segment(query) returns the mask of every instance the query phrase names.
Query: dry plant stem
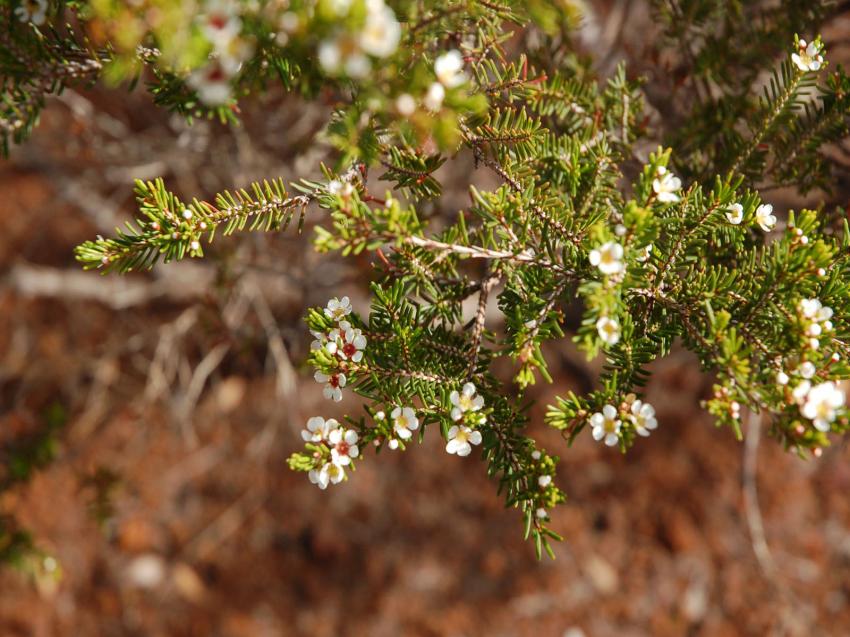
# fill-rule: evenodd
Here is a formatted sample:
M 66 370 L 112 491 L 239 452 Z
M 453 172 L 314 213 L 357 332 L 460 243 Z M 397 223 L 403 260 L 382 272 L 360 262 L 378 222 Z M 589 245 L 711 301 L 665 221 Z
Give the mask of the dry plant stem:
M 486 314 L 487 301 L 491 290 L 501 280 L 501 273 L 496 273 L 488 274 L 482 281 L 479 294 L 478 305 L 474 321 L 472 336 L 472 353 L 467 372 L 467 377 L 471 378 L 477 365 L 480 351 L 480 344 L 483 333 Z
M 758 453 L 761 435 L 761 416 L 748 409 L 746 417 L 746 429 L 742 477 L 745 514 L 754 553 L 762 571 L 768 579 L 774 579 L 777 568 L 766 539 L 763 521 L 758 501 L 757 473 Z

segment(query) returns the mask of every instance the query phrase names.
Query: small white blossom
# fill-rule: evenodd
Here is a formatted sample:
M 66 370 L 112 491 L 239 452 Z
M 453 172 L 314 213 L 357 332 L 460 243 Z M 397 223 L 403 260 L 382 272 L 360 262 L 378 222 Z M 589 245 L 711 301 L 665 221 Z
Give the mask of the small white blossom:
M 820 69 L 823 63 L 823 58 L 820 54 L 820 46 L 815 42 L 807 43 L 802 39 L 799 41 L 798 52 L 793 53 L 791 57 L 793 62 L 800 70 L 805 72 L 810 71 L 816 71 Z
M 206 65 L 192 72 L 186 81 L 197 93 L 200 100 L 208 106 L 218 106 L 227 102 L 230 98 L 231 93 L 230 74 L 219 60 L 210 60 Z
M 618 321 L 605 316 L 602 316 L 596 322 L 596 328 L 600 338 L 608 345 L 615 345 L 620 339 L 620 327 Z
M 657 176 L 653 181 L 653 190 L 657 196 L 658 201 L 665 203 L 672 203 L 677 202 L 681 199 L 676 192 L 680 190 L 682 185 L 681 180 L 663 166 L 657 167 Z
M 783 386 L 788 384 L 789 380 L 789 376 L 783 371 L 778 371 L 776 378 L 778 384 Z
M 416 103 L 414 98 L 409 93 L 403 93 L 396 98 L 395 102 L 395 106 L 400 115 L 407 117 L 413 115 L 416 110 Z
M 532 459 L 536 461 L 540 460 L 542 456 L 541 452 L 538 450 L 534 450 L 531 454 Z
M 589 252 L 589 260 L 592 265 L 597 266 L 602 273 L 607 275 L 619 273 L 624 270 L 623 255 L 623 248 L 618 242 L 610 241 Z
M 359 52 L 353 52 L 346 57 L 345 66 L 345 71 L 348 76 L 355 79 L 364 79 L 371 71 L 372 65 L 369 59 L 363 54 Z
M 324 312 L 327 317 L 337 321 L 341 321 L 352 312 L 352 308 L 349 297 L 344 296 L 340 299 L 335 297 L 329 300 L 325 309 Z
M 807 380 L 813 378 L 817 370 L 814 364 L 809 361 L 804 361 L 799 367 L 797 371 L 799 375 L 803 378 Z
M 350 464 L 352 459 L 358 457 L 359 453 L 359 449 L 357 445 L 358 437 L 357 433 L 353 429 L 344 430 L 341 428 L 335 428 L 330 433 L 328 437 L 328 442 L 331 447 L 332 462 L 339 466 L 345 466 Z
M 231 0 L 211 0 L 205 4 L 205 11 L 200 17 L 201 27 L 204 34 L 211 43 L 224 45 L 228 43 L 238 35 L 241 29 L 241 20 L 236 14 L 237 8 Z
M 311 483 L 316 484 L 321 489 L 325 490 L 330 483 L 337 484 L 345 478 L 345 473 L 342 467 L 332 462 L 327 463 L 319 470 L 314 469 L 309 472 L 308 476 Z
M 547 474 L 539 476 L 537 481 L 539 486 L 544 489 L 549 486 L 552 482 L 552 476 Z
M 319 45 L 318 50 L 318 57 L 319 63 L 324 70 L 329 73 L 336 73 L 340 68 L 342 60 L 342 51 L 339 43 L 336 38 L 323 40 Z
M 815 298 L 801 300 L 799 306 L 800 310 L 805 318 L 818 322 L 822 322 L 827 321 L 832 318 L 833 314 L 832 308 L 828 306 L 823 306 L 820 300 Z
M 336 402 L 342 401 L 342 389 L 346 384 L 346 379 L 345 375 L 341 373 L 328 375 L 320 371 L 315 371 L 314 378 L 319 384 L 324 383 L 323 394 L 326 399 L 331 399 Z
M 807 398 L 808 394 L 812 387 L 811 382 L 807 380 L 802 380 L 792 391 L 792 397 L 797 404 L 800 405 L 804 404 Z
M 836 418 L 836 412 L 845 404 L 845 395 L 834 382 L 828 381 L 815 386 L 807 394 L 806 401 L 800 408 L 801 414 L 812 421 L 816 429 L 823 432 L 829 431 L 830 425 Z
M 655 410 L 651 405 L 640 400 L 635 400 L 631 407 L 629 418 L 633 424 L 637 433 L 642 436 L 649 436 L 651 430 L 657 429 L 657 420 L 655 416 Z
M 359 46 L 367 53 L 379 58 L 384 58 L 393 54 L 397 49 L 401 35 L 401 27 L 392 9 L 384 5 L 383 1 L 374 2 L 374 0 L 366 3 L 369 10 L 364 28 L 359 37 Z
M 418 429 L 419 423 L 414 410 L 409 407 L 395 407 L 390 416 L 394 430 L 397 436 L 403 440 L 409 440 L 412 436 L 412 431 Z
M 482 439 L 482 434 L 478 431 L 462 425 L 454 425 L 449 429 L 447 437 L 448 441 L 446 448 L 447 453 L 452 454 L 456 454 L 459 456 L 468 456 L 472 450 L 472 445 L 477 445 L 481 443 Z
M 319 416 L 308 418 L 306 429 L 301 431 L 302 439 L 307 442 L 324 442 L 328 441 L 331 433 L 339 428 L 339 423 L 334 419 L 325 419 Z
M 535 514 L 538 519 L 545 519 L 549 516 L 544 508 L 541 507 L 537 509 L 536 510 Z
M 442 107 L 443 101 L 445 97 L 445 88 L 438 82 L 433 82 L 430 86 L 423 101 L 424 104 L 427 109 L 432 112 L 438 112 Z
M 770 204 L 760 204 L 756 210 L 756 221 L 764 232 L 770 232 L 775 227 L 777 220 L 776 216 L 773 213 L 773 206 Z
M 638 255 L 635 259 L 639 262 L 645 262 L 649 260 L 651 253 L 653 249 L 653 244 L 650 243 L 640 250 Z
M 613 446 L 618 443 L 621 426 L 621 422 L 618 418 L 618 413 L 616 408 L 611 405 L 605 405 L 601 413 L 598 412 L 593 414 L 590 419 L 590 423 L 592 427 L 592 436 L 596 441 L 603 440 L 607 446 Z
M 43 25 L 46 19 L 46 15 L 48 4 L 47 0 L 22 0 L 21 4 L 13 11 L 21 22 L 30 22 L 37 26 Z
M 356 363 L 360 362 L 363 357 L 363 351 L 366 347 L 367 341 L 366 337 L 362 335 L 362 330 L 350 327 L 344 331 L 344 340 L 341 347 L 337 349 L 337 353 L 342 359 L 347 360 L 349 359 Z
M 463 59 L 461 53 L 457 50 L 450 50 L 437 58 L 434 65 L 435 74 L 440 83 L 447 88 L 452 88 L 464 84 L 467 80 L 466 76 L 463 72 Z
M 482 396 L 476 394 L 476 389 L 473 383 L 467 382 L 463 387 L 461 393 L 455 390 L 450 393 L 450 400 L 452 405 L 451 414 L 452 419 L 456 421 L 460 420 L 465 412 L 470 411 L 479 411 L 484 405 L 484 400 Z
M 726 213 L 726 217 L 729 222 L 734 225 L 738 225 L 742 222 L 743 218 L 743 206 L 739 203 L 733 203 L 729 208 Z

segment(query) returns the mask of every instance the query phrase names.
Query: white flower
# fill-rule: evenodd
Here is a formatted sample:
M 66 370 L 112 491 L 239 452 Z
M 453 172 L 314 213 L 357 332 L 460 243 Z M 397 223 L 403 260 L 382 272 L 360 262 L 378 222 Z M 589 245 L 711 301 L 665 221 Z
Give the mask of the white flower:
M 760 204 L 756 211 L 756 221 L 764 232 L 770 232 L 775 227 L 777 220 L 773 212 L 773 206 L 770 204 Z
M 808 380 L 814 377 L 816 372 L 816 368 L 814 364 L 809 361 L 804 361 L 799 367 L 797 371 L 801 377 Z
M 783 386 L 788 384 L 789 380 L 789 376 L 783 371 L 779 371 L 776 376 L 776 380 L 778 384 Z
M 541 507 L 541 508 L 536 509 L 536 510 L 535 514 L 537 518 L 542 520 L 543 519 L 547 518 L 548 515 L 545 509 Z
M 620 340 L 620 327 L 618 321 L 605 316 L 598 318 L 596 324 L 596 328 L 601 339 L 608 345 L 614 345 Z
M 326 39 L 319 44 L 318 53 L 318 59 L 321 66 L 326 72 L 335 73 L 339 70 L 342 59 L 342 51 L 337 39 Z
M 823 58 L 820 54 L 820 47 L 816 42 L 806 43 L 806 41 L 801 39 L 799 42 L 798 52 L 792 54 L 792 61 L 800 70 L 805 72 L 810 71 L 816 71 L 820 69 L 823 63 Z
M 729 208 L 726 213 L 726 217 L 729 222 L 734 225 L 738 225 L 742 222 L 743 218 L 743 206 L 739 203 L 733 203 Z
M 833 317 L 833 311 L 831 307 L 827 306 L 823 306 L 819 299 L 813 298 L 811 299 L 804 299 L 800 301 L 799 307 L 804 317 L 817 322 L 827 322 Z M 831 322 L 827 328 L 831 329 Z
M 537 481 L 539 486 L 544 489 L 549 486 L 552 482 L 552 476 L 547 474 L 539 476 Z
M 321 332 L 310 330 L 310 332 L 314 339 L 311 343 L 310 348 L 312 350 L 316 350 L 320 349 L 325 346 L 328 341 L 328 336 Z
M 461 53 L 457 50 L 450 50 L 437 58 L 434 65 L 435 74 L 440 83 L 447 88 L 452 88 L 465 83 L 467 79 L 463 71 L 463 59 Z
M 344 340 L 341 347 L 337 352 L 342 359 L 349 359 L 356 363 L 360 362 L 363 357 L 363 351 L 366 347 L 367 341 L 366 337 L 362 335 L 362 330 L 350 327 L 344 331 Z
M 419 426 L 419 422 L 414 410 L 409 407 L 396 407 L 391 413 L 393 428 L 397 436 L 403 440 L 409 440 L 412 436 L 412 430 L 416 430 Z
M 329 300 L 325 309 L 324 312 L 327 317 L 337 321 L 341 321 L 352 312 L 352 308 L 349 297 L 344 296 L 340 299 L 335 297 Z
M 320 489 L 326 489 L 329 483 L 337 484 L 345 478 L 345 473 L 342 467 L 332 462 L 327 463 L 319 470 L 314 469 L 309 472 L 308 476 L 311 483 L 318 485 Z
M 357 433 L 353 429 L 344 430 L 341 428 L 335 428 L 330 433 L 328 437 L 328 442 L 331 447 L 332 463 L 342 467 L 350 464 L 352 459 L 358 457 L 359 453 L 359 449 L 357 445 L 358 437 Z
M 681 180 L 672 173 L 668 172 L 665 166 L 659 166 L 657 169 L 657 176 L 653 181 L 653 191 L 656 193 L 658 201 L 665 203 L 672 203 L 677 202 L 681 199 L 675 192 L 681 189 Z
M 200 100 L 208 106 L 218 106 L 227 102 L 230 98 L 231 92 L 230 75 L 219 60 L 211 60 L 208 64 L 192 72 L 186 82 L 197 92 Z
M 329 375 L 325 374 L 320 371 L 316 371 L 313 378 L 319 383 L 325 383 L 323 390 L 323 394 L 326 399 L 331 399 L 336 402 L 342 401 L 342 389 L 346 384 L 346 377 L 343 373 Z
M 348 76 L 355 79 L 363 79 L 368 75 L 371 70 L 371 62 L 366 56 L 359 52 L 348 54 L 345 64 L 345 71 Z
M 443 85 L 438 82 L 435 82 L 431 84 L 423 101 L 424 104 L 427 109 L 433 112 L 437 112 L 442 108 L 442 104 L 445 97 L 445 90 Z
M 359 45 L 367 53 L 376 57 L 382 58 L 392 55 L 397 49 L 401 35 L 401 27 L 392 9 L 386 6 L 381 2 L 371 2 L 366 5 L 370 10 L 366 20 L 366 24 L 359 37 Z
M 806 400 L 812 386 L 810 381 L 804 380 L 799 383 L 792 391 L 792 396 L 794 400 L 798 405 L 802 405 Z
M 411 116 L 416 110 L 416 103 L 414 98 L 409 93 L 403 93 L 396 98 L 395 102 L 395 106 L 400 115 L 407 117 Z
M 617 418 L 618 414 L 617 409 L 611 405 L 605 405 L 601 413 L 598 412 L 593 414 L 590 419 L 590 423 L 592 427 L 592 437 L 598 441 L 604 439 L 605 444 L 612 447 L 618 443 L 621 425 L 621 421 Z
M 653 244 L 649 243 L 645 247 L 641 249 L 636 259 L 639 262 L 645 262 L 649 260 L 651 253 L 653 249 Z
M 635 428 L 638 434 L 645 437 L 650 435 L 650 430 L 657 429 L 657 420 L 655 417 L 655 410 L 649 403 L 645 403 L 640 400 L 635 400 L 632 405 L 629 417 Z
M 203 32 L 207 39 L 216 44 L 227 44 L 238 35 L 241 29 L 241 21 L 236 14 L 236 7 L 231 0 L 211 0 L 205 4 L 205 11 L 200 17 Z
M 591 251 L 589 255 L 590 264 L 598 267 L 601 272 L 607 275 L 619 273 L 624 270 L 623 255 L 623 248 L 618 242 L 610 241 Z
M 531 454 L 532 459 L 536 461 L 540 460 L 542 456 L 541 452 L 538 450 L 534 450 Z
M 302 439 L 307 442 L 325 442 L 329 440 L 330 434 L 340 426 L 338 422 L 334 419 L 325 419 L 319 416 L 308 418 L 306 429 L 301 431 Z
M 456 454 L 459 456 L 468 456 L 472 449 L 471 445 L 477 445 L 481 443 L 482 439 L 482 434 L 466 426 L 453 425 L 448 432 L 448 442 L 446 446 L 447 453 L 452 454 Z
M 40 26 L 45 22 L 48 5 L 47 0 L 22 0 L 21 4 L 15 8 L 14 12 L 18 17 L 21 22 L 30 22 L 35 25 Z
M 845 404 L 845 395 L 834 382 L 828 381 L 813 387 L 808 393 L 805 404 L 801 406 L 800 411 L 803 416 L 813 421 L 815 428 L 823 432 L 829 431 L 830 425 L 836 418 L 836 411 Z
M 456 421 L 460 420 L 465 412 L 470 411 L 478 411 L 484 406 L 484 399 L 480 395 L 476 395 L 476 389 L 473 383 L 468 382 L 463 387 L 460 393 L 456 390 L 451 392 L 450 396 L 450 400 L 453 406 L 451 410 L 451 418 Z

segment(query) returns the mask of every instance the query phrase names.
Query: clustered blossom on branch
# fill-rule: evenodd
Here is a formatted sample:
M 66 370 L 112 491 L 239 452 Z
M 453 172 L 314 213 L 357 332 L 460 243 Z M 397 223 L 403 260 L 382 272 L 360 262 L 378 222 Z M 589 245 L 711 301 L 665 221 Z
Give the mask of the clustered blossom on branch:
M 327 401 L 339 402 L 353 394 L 364 400 L 361 415 L 308 420 L 303 448 L 288 463 L 322 488 L 344 481 L 366 450 L 398 450 L 438 429 L 449 455 L 481 457 L 504 492 L 506 505 L 519 508 L 539 554 L 552 537 L 548 512 L 566 497 L 556 486 L 556 458 L 541 451 L 526 430 L 529 420 L 523 391 L 541 378 L 551 381 L 546 358 L 569 337 L 588 357 L 605 356 L 595 389 L 583 395 L 561 391 L 545 418 L 569 443 L 581 434 L 624 452 L 658 428 L 655 408 L 640 396 L 656 361 L 678 346 L 689 349 L 716 381 L 704 405 L 717 421 L 741 436 L 741 415 L 751 410 L 771 419 L 771 432 L 789 449 L 817 454 L 833 435 L 850 429 L 841 381 L 849 376 L 849 265 L 838 210 L 777 210 L 758 193 L 758 187 L 794 187 L 805 193 L 830 186 L 830 160 L 817 149 L 845 137 L 850 105 L 850 78 L 840 68 L 826 79 L 817 76 L 826 66 L 820 37 L 806 43 L 783 26 L 786 50 L 755 28 L 733 51 L 693 41 L 703 64 L 689 68 L 681 81 L 693 84 L 660 125 L 672 147 L 644 155 L 641 149 L 658 141 L 648 126 L 641 83 L 622 67 L 605 82 L 595 83 L 590 63 L 576 58 L 560 20 L 536 3 L 387 3 L 383 0 L 252 3 L 212 0 L 191 21 L 203 54 L 174 67 L 175 53 L 148 56 L 158 75 L 156 98 L 181 113 L 214 113 L 225 120 L 238 117 L 237 98 L 279 80 L 284 89 L 329 106 L 322 139 L 334 148 L 339 165 L 286 188 L 282 179 L 185 205 L 159 181 L 137 183 L 138 227 L 79 246 L 78 256 L 86 267 L 125 272 L 187 257 L 200 257 L 217 232 L 282 230 L 295 218 L 316 213 L 316 248 L 372 257 L 375 274 L 369 316 L 360 317 L 346 296 L 307 313 L 314 378 Z M 470 184 L 468 203 L 440 217 L 443 178 L 465 153 L 497 183 L 489 187 Z M 763 92 L 751 92 L 752 78 L 769 71 Z M 390 185 L 383 195 L 369 191 L 377 178 Z M 505 319 L 496 325 L 488 316 L 495 305 Z M 196 98 L 225 106 L 203 111 Z M 709 75 L 726 68 L 723 88 Z M 162 48 L 175 39 L 150 33 Z M 513 364 L 515 385 L 500 377 Z M 660 21 L 686 19 L 659 11 Z

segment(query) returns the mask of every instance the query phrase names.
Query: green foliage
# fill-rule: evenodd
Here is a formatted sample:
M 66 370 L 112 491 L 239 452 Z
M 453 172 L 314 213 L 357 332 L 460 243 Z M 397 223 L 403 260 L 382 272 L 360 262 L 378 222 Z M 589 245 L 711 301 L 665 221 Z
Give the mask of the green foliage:
M 694 353 L 716 384 L 704 408 L 739 436 L 744 412 L 763 413 L 780 443 L 804 456 L 850 426 L 837 382 L 849 377 L 850 235 L 831 210 L 805 210 L 774 216 L 765 195 L 779 185 L 807 193 L 832 183 L 825 146 L 846 137 L 850 81 L 841 68 L 826 73 L 821 39 L 803 43 L 797 33 L 813 34 L 830 10 L 828 2 L 652 2 L 663 33 L 659 46 L 677 57 L 670 79 L 688 88 L 686 99 L 671 100 L 658 132 L 649 128 L 642 83 L 621 65 L 608 79 L 595 78 L 591 60 L 577 54 L 568 31 L 577 21 L 570 2 L 453 0 L 427 2 L 277 3 L 204 3 L 197 14 L 174 2 L 162 13 L 127 13 L 128 3 L 102 0 L 54 7 L 106 25 L 109 80 L 145 76 L 156 103 L 181 114 L 236 120 L 236 101 L 275 85 L 334 106 L 322 136 L 336 148 L 338 163 L 319 180 L 285 184 L 281 179 L 184 205 L 160 180 L 136 183 L 140 217 L 112 238 L 99 238 L 76 249 L 83 267 L 123 272 L 202 255 L 217 231 L 279 231 L 311 210 L 321 211 L 314 241 L 318 250 L 374 254 L 373 306 L 364 318 L 352 312 L 345 298 L 309 311 L 306 321 L 315 339 L 309 360 L 330 399 L 350 391 L 365 399 L 364 414 L 337 421 L 310 420 L 303 451 L 293 454 L 288 463 L 323 488 L 345 479 L 367 450 L 403 450 L 427 434 L 442 436 L 449 454 L 479 453 L 509 506 L 518 508 L 538 553 L 551 552 L 548 510 L 566 498 L 553 481 L 558 458 L 539 449 L 530 436 L 524 390 L 539 378 L 548 379 L 546 345 L 570 338 L 590 357 L 605 356 L 597 388 L 583 396 L 569 391 L 548 408 L 546 419 L 570 443 L 587 428 L 594 438 L 625 452 L 656 426 L 654 411 L 639 395 L 650 379 L 649 365 L 679 344 Z M 496 185 L 469 176 L 469 206 L 447 218 L 429 219 L 460 154 Z M 370 191 L 372 168 L 392 187 L 383 196 Z M 504 322 L 489 325 L 488 304 L 494 296 Z M 501 358 L 510 362 L 514 384 L 495 372 Z M 569 310 L 582 314 L 576 326 L 565 318 Z M 646 158 L 644 148 L 667 141 Z M 26 37 L 46 38 L 34 27 Z

